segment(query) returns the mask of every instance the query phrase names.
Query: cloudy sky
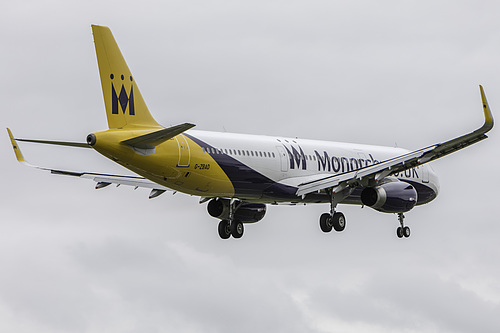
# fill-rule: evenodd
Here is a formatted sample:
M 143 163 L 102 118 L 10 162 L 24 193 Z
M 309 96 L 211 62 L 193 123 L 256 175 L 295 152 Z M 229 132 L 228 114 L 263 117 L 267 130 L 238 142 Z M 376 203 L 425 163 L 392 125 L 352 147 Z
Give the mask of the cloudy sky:
M 354 206 L 340 206 L 349 223 L 343 233 L 322 234 L 318 225 L 318 218 L 329 206 L 270 207 L 264 221 L 247 226 L 243 239 L 222 241 L 217 234 L 217 223 L 195 197 L 167 194 L 148 201 L 148 191 L 121 187 L 95 191 L 91 181 L 52 175 L 17 164 L 6 133 L 0 143 L 3 180 L 0 192 L 0 332 L 500 332 L 500 263 L 498 207 L 499 136 L 494 128 L 488 140 L 433 163 L 442 185 L 438 199 L 407 214 L 406 222 L 412 229 L 412 237 L 401 240 L 396 237 L 397 216 Z M 83 141 L 88 133 L 107 128 L 90 24 L 110 26 L 155 118 L 165 126 L 186 122 L 197 123 L 197 129 L 249 133 L 387 145 L 415 149 L 472 131 L 483 123 L 478 85 L 483 84 L 495 116 L 500 117 L 500 3 L 493 1 L 259 1 L 60 1 L 20 1 L 3 2 L 0 9 L 1 127 L 10 127 L 17 137 Z M 34 164 L 78 170 L 126 173 L 93 151 L 22 144 L 24 155 Z

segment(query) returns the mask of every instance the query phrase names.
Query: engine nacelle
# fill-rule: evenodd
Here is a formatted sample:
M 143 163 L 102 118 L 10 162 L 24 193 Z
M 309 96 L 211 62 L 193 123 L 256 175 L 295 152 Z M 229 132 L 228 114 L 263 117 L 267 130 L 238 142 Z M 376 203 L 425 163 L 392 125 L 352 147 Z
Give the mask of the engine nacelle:
M 257 203 L 248 203 L 244 202 L 236 206 L 237 208 L 234 214 L 234 220 L 240 221 L 244 223 L 254 223 L 259 221 L 265 216 L 266 210 L 266 205 Z M 227 199 L 213 199 L 207 204 L 207 209 L 210 216 L 223 220 L 228 219 L 229 215 L 229 207 L 230 201 Z
M 375 187 L 368 187 L 363 190 L 361 194 L 361 200 L 363 204 L 381 212 L 390 213 L 402 213 L 410 210 L 417 204 L 417 193 L 414 187 L 408 183 L 399 181 L 391 181 L 393 182 L 388 182 Z

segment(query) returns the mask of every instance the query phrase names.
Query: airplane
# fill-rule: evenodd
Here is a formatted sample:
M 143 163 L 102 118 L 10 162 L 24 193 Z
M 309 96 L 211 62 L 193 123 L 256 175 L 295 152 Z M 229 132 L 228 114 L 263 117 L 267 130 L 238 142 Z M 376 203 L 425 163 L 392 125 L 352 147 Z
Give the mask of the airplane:
M 59 175 L 73 176 L 96 181 L 96 190 L 114 184 L 151 189 L 150 199 L 169 191 L 179 192 L 200 197 L 200 203 L 206 203 L 209 215 L 219 220 L 218 233 L 221 239 L 242 237 L 245 224 L 258 222 L 264 218 L 268 205 L 287 204 L 291 205 L 321 203 L 329 204 L 331 209 L 320 216 L 319 225 L 322 232 L 343 231 L 346 225 L 346 217 L 336 209 L 340 203 L 367 206 L 380 212 L 397 214 L 399 225 L 395 232 L 400 239 L 410 237 L 410 228 L 404 224 L 405 214 L 415 207 L 431 202 L 439 193 L 439 179 L 428 163 L 483 140 L 495 123 L 482 86 L 480 90 L 485 120 L 483 126 L 472 132 L 450 140 L 412 151 L 400 148 L 256 135 L 224 133 L 193 130 L 194 124 L 186 123 L 166 128 L 157 123 L 149 111 L 132 74 L 109 28 L 92 24 L 92 29 L 109 129 L 88 134 L 85 142 L 54 141 L 14 138 L 11 130 L 7 128 L 17 161 Z M 36 166 L 26 163 L 17 141 L 92 149 L 138 175 L 132 176 L 62 170 Z

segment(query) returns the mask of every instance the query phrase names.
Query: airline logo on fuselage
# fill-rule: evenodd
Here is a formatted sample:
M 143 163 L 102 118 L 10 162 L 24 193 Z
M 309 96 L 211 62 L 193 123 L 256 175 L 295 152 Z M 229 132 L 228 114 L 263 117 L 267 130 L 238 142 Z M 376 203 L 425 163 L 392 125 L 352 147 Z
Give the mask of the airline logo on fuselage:
M 322 172 L 345 173 L 379 163 L 379 161 L 370 154 L 364 158 L 360 156 L 359 158 L 340 156 L 330 156 L 328 152 L 324 150 L 321 154 L 318 150 L 314 150 L 313 160 L 311 155 L 307 157 L 300 145 L 296 144 L 283 145 L 288 155 L 290 170 L 307 170 L 308 161 L 312 163 L 314 159 L 317 163 L 317 171 Z M 419 178 L 416 168 L 412 168 L 395 174 L 396 177 Z
M 350 158 L 342 156 L 340 157 L 334 156 L 330 157 L 328 153 L 324 150 L 322 155 L 315 149 L 315 154 L 318 164 L 318 171 L 332 171 L 336 173 L 341 172 L 343 173 L 362 168 L 371 165 L 379 163 L 379 161 L 373 158 L 373 157 L 370 153 L 368 158 Z
M 290 147 L 290 149 L 284 145 L 283 145 L 287 152 L 289 157 L 289 161 L 290 169 L 299 169 L 306 170 L 307 168 L 307 164 L 305 155 L 301 147 L 299 145 L 298 147 L 299 151 L 293 146 Z
M 133 90 L 133 80 L 132 76 L 129 77 L 130 81 L 130 89 L 128 94 L 125 85 L 125 79 L 124 75 L 121 75 L 121 87 L 119 96 L 112 81 L 111 87 L 112 99 L 112 114 L 119 114 L 120 107 L 123 114 L 124 114 L 128 111 L 129 115 L 135 115 L 135 108 Z M 110 76 L 111 80 L 115 79 L 112 73 Z

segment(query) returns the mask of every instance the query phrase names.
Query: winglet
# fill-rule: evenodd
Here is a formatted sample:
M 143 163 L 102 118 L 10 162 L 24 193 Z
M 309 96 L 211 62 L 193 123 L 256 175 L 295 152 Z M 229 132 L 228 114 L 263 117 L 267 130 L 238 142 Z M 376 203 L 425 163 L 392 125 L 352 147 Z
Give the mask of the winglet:
M 26 162 L 14 137 L 10 129 L 8 127 L 7 129 L 11 142 L 13 148 L 18 162 L 22 163 L 26 163 Z
M 483 87 L 480 85 L 480 89 L 483 106 L 485 118 L 485 123 L 483 127 L 484 130 L 488 131 L 493 127 L 494 123 L 493 117 L 488 103 L 486 97 Z

